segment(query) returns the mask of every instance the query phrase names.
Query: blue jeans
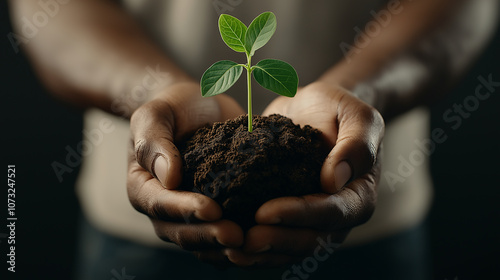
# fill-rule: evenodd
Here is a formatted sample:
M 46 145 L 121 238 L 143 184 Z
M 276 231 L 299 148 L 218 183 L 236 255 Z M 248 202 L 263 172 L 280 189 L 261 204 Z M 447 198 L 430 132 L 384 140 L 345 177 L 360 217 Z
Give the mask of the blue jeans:
M 394 236 L 366 245 L 341 249 L 337 250 L 325 260 L 315 260 L 311 258 L 295 265 L 282 268 L 270 269 L 257 269 L 253 270 L 234 268 L 220 270 L 199 261 L 189 252 L 175 252 L 159 248 L 146 246 L 111 236 L 96 229 L 82 218 L 79 254 L 75 280 L 121 280 L 220 279 L 287 279 L 291 280 L 316 279 L 344 279 L 425 280 L 430 279 L 429 261 L 425 223 Z

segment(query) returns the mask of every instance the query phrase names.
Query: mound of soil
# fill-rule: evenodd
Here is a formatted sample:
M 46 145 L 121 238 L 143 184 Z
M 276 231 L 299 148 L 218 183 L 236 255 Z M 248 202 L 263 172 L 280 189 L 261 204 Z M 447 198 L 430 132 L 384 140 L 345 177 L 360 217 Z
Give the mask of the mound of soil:
M 248 132 L 248 117 L 244 116 L 208 127 L 199 129 L 182 150 L 184 169 L 183 186 L 190 190 L 204 194 L 212 198 L 222 206 L 224 218 L 237 222 L 245 230 L 256 224 L 255 219 L 255 211 L 265 202 L 274 198 L 286 196 L 298 196 L 320 192 L 319 173 L 327 153 L 323 148 L 319 130 L 306 126 L 302 128 L 292 123 L 291 119 L 278 115 L 272 115 L 268 117 L 254 116 L 253 125 L 253 132 Z

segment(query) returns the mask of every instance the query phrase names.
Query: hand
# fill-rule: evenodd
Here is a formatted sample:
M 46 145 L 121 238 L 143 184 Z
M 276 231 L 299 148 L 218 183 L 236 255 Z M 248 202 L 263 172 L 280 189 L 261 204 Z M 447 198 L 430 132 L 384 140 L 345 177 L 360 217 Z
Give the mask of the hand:
M 246 235 L 243 249 L 228 249 L 224 252 L 232 262 L 241 266 L 277 266 L 302 260 L 306 257 L 315 254 L 323 258 L 331 253 L 347 236 L 350 229 L 367 221 L 373 212 L 376 200 L 376 186 L 379 177 L 380 167 L 377 157 L 384 131 L 384 123 L 382 117 L 375 109 L 356 98 L 343 88 L 330 86 L 322 83 L 314 83 L 300 89 L 295 98 L 279 97 L 268 106 L 264 113 L 266 115 L 277 113 L 291 118 L 295 124 L 310 125 L 322 131 L 324 139 L 331 149 L 323 165 L 321 172 L 321 187 L 324 192 L 300 197 L 286 197 L 274 199 L 263 204 L 256 213 L 257 226 L 250 229 Z
M 195 83 L 183 83 L 170 87 L 153 100 L 137 109 L 132 116 L 130 121 L 131 131 L 131 143 L 129 151 L 129 156 L 127 188 L 130 201 L 136 210 L 145 214 L 151 219 L 157 235 L 163 240 L 174 242 L 182 248 L 189 250 L 204 251 L 209 249 L 210 253 L 201 254 L 199 258 L 210 258 L 210 262 L 219 263 L 227 262 L 227 258 L 223 257 L 214 260 L 211 251 L 219 251 L 229 247 L 240 247 L 243 243 L 243 233 L 241 228 L 233 222 L 226 220 L 221 220 L 222 212 L 218 204 L 207 196 L 193 192 L 177 190 L 182 178 L 182 163 L 181 156 L 174 143 L 182 139 L 206 124 L 234 118 L 244 113 L 238 104 L 231 98 L 223 94 L 209 98 L 203 98 L 200 93 L 199 85 Z

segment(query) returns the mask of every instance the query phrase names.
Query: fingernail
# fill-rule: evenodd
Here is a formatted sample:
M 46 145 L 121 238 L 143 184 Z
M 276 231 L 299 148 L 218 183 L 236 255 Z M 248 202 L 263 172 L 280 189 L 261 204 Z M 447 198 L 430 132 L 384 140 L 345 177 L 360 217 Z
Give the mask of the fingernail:
M 218 238 L 216 236 L 216 239 L 217 243 L 218 243 L 223 246 L 226 247 L 230 247 L 228 248 L 233 247 L 234 247 L 233 245 L 222 241 Z
M 166 186 L 168 163 L 167 160 L 162 156 L 160 154 L 155 160 L 154 164 L 154 168 L 153 172 L 156 177 L 165 188 Z
M 253 257 L 251 256 L 243 253 L 236 249 L 224 249 L 223 254 L 227 257 L 229 261 L 239 266 L 251 266 L 255 264 L 256 260 L 251 258 Z
M 351 177 L 352 176 L 352 172 L 351 168 L 347 162 L 343 161 L 337 165 L 334 170 L 335 180 L 335 185 L 337 190 L 339 190 L 343 187 L 344 187 Z
M 271 247 L 268 243 L 267 245 L 258 250 L 255 251 L 255 253 L 260 253 L 265 252 L 271 249 Z

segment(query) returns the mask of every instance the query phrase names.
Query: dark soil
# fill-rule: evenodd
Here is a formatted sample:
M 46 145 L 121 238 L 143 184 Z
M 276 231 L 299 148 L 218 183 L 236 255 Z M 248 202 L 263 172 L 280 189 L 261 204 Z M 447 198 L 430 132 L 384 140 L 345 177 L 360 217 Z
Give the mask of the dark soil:
M 243 229 L 247 229 L 255 224 L 255 211 L 265 202 L 274 198 L 286 196 L 298 196 L 320 192 L 319 174 L 322 164 L 327 153 L 323 148 L 319 131 L 309 126 L 301 127 L 292 123 L 291 119 L 278 115 L 272 115 L 268 117 L 254 116 L 253 127 L 253 132 L 248 132 L 248 116 L 241 116 L 236 119 L 227 121 L 223 123 L 216 123 L 211 127 L 199 129 L 182 150 L 184 169 L 184 175 L 183 184 L 187 189 L 202 193 L 212 198 L 220 204 L 223 210 L 224 218 L 232 220 L 241 225 Z

